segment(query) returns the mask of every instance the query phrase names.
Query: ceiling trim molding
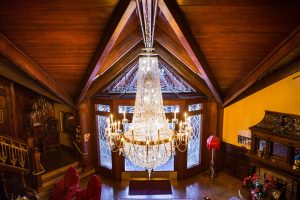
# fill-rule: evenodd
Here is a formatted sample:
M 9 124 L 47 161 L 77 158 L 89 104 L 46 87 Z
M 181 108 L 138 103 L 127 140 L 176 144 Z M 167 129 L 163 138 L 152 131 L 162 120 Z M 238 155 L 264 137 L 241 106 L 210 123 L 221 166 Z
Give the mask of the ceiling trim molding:
M 159 0 L 159 7 L 179 39 L 181 43 L 190 56 L 193 61 L 197 67 L 202 77 L 210 89 L 213 95 L 219 104 L 223 104 L 223 100 L 221 91 L 216 81 L 211 72 L 208 64 L 195 40 L 189 27 L 180 9 L 177 4 L 175 0 Z
M 76 103 L 77 107 L 83 100 L 87 92 L 98 72 L 101 66 L 104 62 L 107 56 L 111 50 L 113 46 L 126 24 L 136 7 L 135 1 L 127 0 L 121 0 L 117 5 L 108 23 L 105 31 L 103 32 L 102 37 L 93 56 L 85 74 L 81 82 L 81 85 L 79 89 L 80 93 Z
M 18 67 L 29 75 L 35 80 L 40 83 L 45 87 L 48 89 L 64 102 L 68 105 L 72 107 L 75 107 L 72 101 L 70 96 L 47 74 L 35 63 L 18 48 L 3 35 L 0 32 L 0 53 L 10 60 L 10 61 L 18 66 Z
M 299 26 L 294 30 L 275 48 L 254 68 L 251 72 L 234 87 L 227 93 L 223 106 L 224 108 L 228 105 L 236 98 L 259 79 L 265 73 L 269 70 L 270 70 L 291 51 L 296 48 L 300 45 L 300 26 Z

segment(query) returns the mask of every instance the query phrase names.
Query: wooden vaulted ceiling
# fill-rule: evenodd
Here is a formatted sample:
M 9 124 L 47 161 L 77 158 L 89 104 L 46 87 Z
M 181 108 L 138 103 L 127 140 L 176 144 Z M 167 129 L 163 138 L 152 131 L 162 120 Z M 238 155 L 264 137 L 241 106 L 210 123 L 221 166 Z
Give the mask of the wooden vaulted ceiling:
M 155 44 L 164 56 L 168 58 L 166 62 L 175 68 L 180 65 L 188 67 L 193 74 L 191 80 L 200 79 L 197 83 L 204 93 L 215 97 L 220 104 L 227 105 L 242 96 L 250 88 L 265 77 L 269 77 L 286 67 L 293 68 L 288 73 L 285 69 L 285 75 L 299 70 L 300 42 L 300 3 L 296 1 L 287 2 L 283 1 L 274 2 L 270 0 L 264 1 L 256 0 L 252 1 L 220 0 L 215 1 L 205 0 L 159 0 L 159 5 L 155 35 Z M 138 54 L 137 48 L 141 44 L 142 36 L 135 9 L 135 1 L 125 0 L 121 1 L 99 0 L 92 0 L 88 2 L 81 0 L 58 0 L 34 2 L 30 1 L 16 0 L 16 1 L 0 1 L 0 53 L 6 57 L 65 102 L 72 105 L 81 101 L 86 97 L 92 96 L 100 87 L 94 84 L 100 81 L 94 81 L 96 75 L 105 76 L 107 70 L 114 68 L 126 68 L 135 60 Z M 109 81 L 110 77 L 106 77 L 105 81 Z M 116 69 L 114 73 L 120 72 Z

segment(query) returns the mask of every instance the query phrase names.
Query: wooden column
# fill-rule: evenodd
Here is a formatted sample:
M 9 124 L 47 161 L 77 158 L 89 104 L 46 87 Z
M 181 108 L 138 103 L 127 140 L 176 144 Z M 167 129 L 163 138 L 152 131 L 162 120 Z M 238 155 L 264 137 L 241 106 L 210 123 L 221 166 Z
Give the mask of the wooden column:
M 83 169 L 93 165 L 91 153 L 91 140 L 92 136 L 91 134 L 91 130 L 90 117 L 91 119 L 90 110 L 90 102 L 89 100 L 85 100 L 79 107 L 79 114 L 81 133 L 81 149 L 83 153 L 82 156 L 82 165 Z M 90 135 L 88 139 L 86 141 L 88 135 Z M 84 154 L 87 153 L 89 154 Z M 85 138 L 86 135 L 86 139 Z

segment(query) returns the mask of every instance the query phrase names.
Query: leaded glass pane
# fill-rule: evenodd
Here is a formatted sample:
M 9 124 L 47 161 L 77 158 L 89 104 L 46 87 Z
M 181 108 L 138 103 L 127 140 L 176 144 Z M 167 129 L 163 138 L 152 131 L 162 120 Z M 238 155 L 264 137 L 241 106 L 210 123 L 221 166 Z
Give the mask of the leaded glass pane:
M 179 105 L 172 105 L 170 106 L 163 106 L 165 113 L 173 113 L 175 110 L 177 113 L 181 110 L 180 109 Z
M 99 145 L 100 151 L 99 155 L 100 165 L 109 169 L 112 169 L 112 160 L 111 153 L 107 140 L 105 129 L 107 125 L 107 119 L 109 119 L 109 117 L 97 115 L 97 128 L 99 137 Z
M 202 109 L 202 103 L 196 103 L 198 104 L 194 104 L 188 105 L 188 111 L 197 111 Z
M 109 112 L 110 112 L 110 106 L 108 105 L 100 104 L 96 104 L 96 111 Z
M 194 93 L 197 91 L 188 84 L 172 70 L 160 64 L 159 66 L 160 72 L 160 79 L 161 89 L 162 93 Z M 138 67 L 137 65 L 128 70 L 107 87 L 103 92 L 114 93 L 136 93 L 137 83 L 137 71 Z
M 124 113 L 125 110 L 125 113 L 134 113 L 134 106 L 119 106 L 119 108 L 118 112 L 120 113 Z
M 190 139 L 188 144 L 187 161 L 187 168 L 190 168 L 194 166 L 199 165 L 201 161 L 200 156 L 200 145 L 202 121 L 202 115 L 194 115 L 192 116 L 188 116 L 188 120 L 190 123 L 192 129 L 191 130 L 191 134 Z

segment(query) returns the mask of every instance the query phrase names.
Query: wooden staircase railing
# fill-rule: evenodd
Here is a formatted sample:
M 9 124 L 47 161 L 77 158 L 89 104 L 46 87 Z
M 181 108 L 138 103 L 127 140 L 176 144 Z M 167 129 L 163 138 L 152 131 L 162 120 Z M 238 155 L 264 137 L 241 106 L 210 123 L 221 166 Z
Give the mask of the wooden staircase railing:
M 8 136 L 4 136 L 0 135 L 0 163 L 1 181 L 5 195 L 5 197 L 0 198 L 8 199 L 10 198 L 8 190 L 6 183 L 7 183 L 6 176 L 5 174 L 15 175 L 15 176 L 20 178 L 20 182 L 16 183 L 21 185 L 23 189 L 33 195 L 34 199 L 38 199 L 37 192 L 31 188 L 26 185 L 25 179 L 25 175 L 30 173 L 32 167 L 29 161 L 35 155 L 30 153 L 32 152 L 27 143 L 19 139 Z
M 28 147 L 26 143 L 17 139 L 6 136 L 0 136 L 0 170 L 3 172 L 19 173 L 23 173 L 27 174 L 30 172 L 29 157 L 29 152 Z

